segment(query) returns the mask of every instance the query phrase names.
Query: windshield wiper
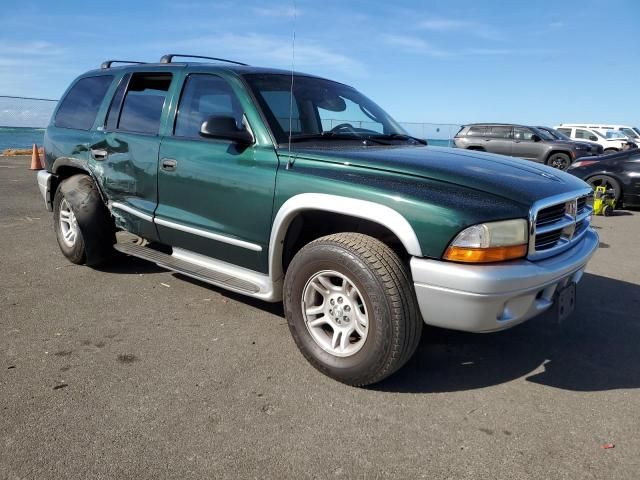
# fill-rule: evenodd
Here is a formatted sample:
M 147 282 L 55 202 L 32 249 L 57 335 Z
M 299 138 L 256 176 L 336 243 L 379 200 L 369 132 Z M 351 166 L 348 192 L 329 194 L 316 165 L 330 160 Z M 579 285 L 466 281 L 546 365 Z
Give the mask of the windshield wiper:
M 423 145 L 427 145 L 428 144 L 426 140 L 415 137 L 409 135 L 397 133 L 392 133 L 390 134 L 382 134 L 369 136 L 366 138 L 383 139 L 389 139 L 406 140 L 410 140 Z
M 370 136 L 366 136 L 355 133 L 341 133 L 327 131 L 315 134 L 306 134 L 296 135 L 291 137 L 291 143 L 293 143 L 310 140 L 353 140 L 367 142 L 369 141 L 381 145 L 391 145 L 389 143 L 377 138 L 373 138 Z

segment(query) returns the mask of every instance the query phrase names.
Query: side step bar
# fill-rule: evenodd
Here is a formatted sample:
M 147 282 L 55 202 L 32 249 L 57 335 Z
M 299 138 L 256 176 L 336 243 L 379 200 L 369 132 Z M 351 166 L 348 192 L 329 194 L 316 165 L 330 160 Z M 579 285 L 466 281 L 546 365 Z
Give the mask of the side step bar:
M 211 268 L 207 268 L 181 259 L 176 258 L 170 255 L 136 243 L 117 243 L 113 246 L 117 251 L 155 263 L 159 266 L 211 284 L 250 295 L 256 295 L 260 290 L 260 286 L 248 281 Z

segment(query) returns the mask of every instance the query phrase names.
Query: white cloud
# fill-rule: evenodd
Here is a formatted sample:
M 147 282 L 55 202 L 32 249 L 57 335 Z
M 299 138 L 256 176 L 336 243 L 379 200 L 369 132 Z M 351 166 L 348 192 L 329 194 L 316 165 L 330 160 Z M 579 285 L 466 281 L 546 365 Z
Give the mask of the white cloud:
M 502 38 L 501 34 L 493 28 L 487 25 L 477 22 L 464 20 L 443 18 L 430 18 L 419 23 L 417 28 L 437 32 L 458 32 L 486 39 L 494 40 L 498 40 Z
M 298 9 L 293 7 L 281 6 L 275 6 L 273 7 L 256 7 L 251 9 L 256 13 L 261 16 L 270 17 L 291 17 L 298 16 L 302 15 L 302 11 Z
M 58 56 L 65 53 L 65 49 L 49 42 L 43 41 L 30 41 L 32 42 L 16 43 L 12 43 L 4 42 L 0 43 L 0 56 Z
M 290 68 L 292 63 L 292 41 L 290 37 L 279 37 L 254 33 L 245 35 L 227 34 L 198 37 L 170 43 L 172 48 L 182 48 L 194 51 L 225 51 L 225 56 L 252 64 L 285 68 Z M 361 76 L 365 74 L 365 65 L 343 53 L 315 43 L 301 41 L 297 39 L 295 45 L 295 69 L 308 68 L 318 71 L 328 69 L 355 76 Z
M 447 56 L 450 54 L 443 50 L 437 48 L 419 37 L 403 35 L 388 34 L 383 36 L 383 41 L 388 45 L 402 48 L 404 50 L 412 53 L 425 54 L 433 56 Z

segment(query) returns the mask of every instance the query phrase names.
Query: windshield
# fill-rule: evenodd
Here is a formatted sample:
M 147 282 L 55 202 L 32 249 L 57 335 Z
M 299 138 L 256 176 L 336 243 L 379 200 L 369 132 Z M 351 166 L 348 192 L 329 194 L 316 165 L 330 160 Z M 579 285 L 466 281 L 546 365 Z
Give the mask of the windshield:
M 550 131 L 548 132 L 553 135 L 558 139 L 565 140 L 572 140 L 569 136 L 560 131 L 555 129 L 550 128 L 546 131 Z
M 606 134 L 606 138 L 609 139 L 626 139 L 627 137 L 625 134 L 619 131 L 607 131 Z
M 636 128 L 638 127 L 633 127 L 633 129 L 638 135 L 639 137 L 640 135 L 640 129 Z
M 535 133 L 539 135 L 542 139 L 547 140 L 555 140 L 556 138 L 548 132 L 546 130 L 538 128 L 534 128 L 532 127 Z
M 634 129 L 630 128 L 621 128 L 621 131 L 628 137 L 634 139 L 636 139 L 640 137 L 640 133 L 639 135 Z
M 386 113 L 374 103 L 351 87 L 335 82 L 317 78 L 297 75 L 293 76 L 293 99 L 291 95 L 292 76 L 284 74 L 248 74 L 244 76 L 260 105 L 271 129 L 279 144 L 288 143 L 290 131 L 292 142 L 321 138 L 347 140 L 352 138 L 356 140 L 378 136 L 406 136 L 406 132 Z

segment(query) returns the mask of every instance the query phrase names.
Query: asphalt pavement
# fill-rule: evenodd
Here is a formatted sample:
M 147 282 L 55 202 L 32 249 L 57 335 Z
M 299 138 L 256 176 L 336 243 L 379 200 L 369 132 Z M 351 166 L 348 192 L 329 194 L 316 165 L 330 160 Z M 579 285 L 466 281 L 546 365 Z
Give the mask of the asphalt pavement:
M 602 242 L 578 290 L 578 308 L 573 317 L 560 327 L 549 313 L 500 334 L 469 334 L 426 327 L 417 354 L 398 374 L 369 389 L 350 388 L 320 374 L 307 364 L 291 339 L 281 307 L 226 292 L 128 257 L 98 270 L 70 264 L 60 253 L 53 231 L 51 214 L 45 210 L 27 159 L 0 157 L 0 479 L 71 479 L 306 478 L 597 479 L 638 479 L 640 466 L 640 212 L 620 211 L 612 218 L 597 217 L 594 222 Z

